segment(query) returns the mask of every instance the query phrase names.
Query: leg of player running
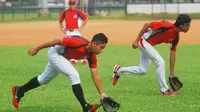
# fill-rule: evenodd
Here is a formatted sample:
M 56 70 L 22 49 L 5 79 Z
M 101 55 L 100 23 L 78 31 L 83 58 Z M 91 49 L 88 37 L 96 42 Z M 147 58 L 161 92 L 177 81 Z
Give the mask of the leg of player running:
M 48 63 L 43 73 L 40 75 L 31 79 L 31 80 L 22 86 L 13 86 L 12 90 L 13 96 L 13 101 L 12 101 L 14 106 L 17 108 L 19 107 L 19 105 L 20 99 L 25 95 L 23 94 L 30 90 L 38 87 L 41 85 L 46 84 L 48 83 L 58 75 L 58 73 L 56 69 L 54 69 L 54 67 L 52 63 L 48 62 Z M 51 58 L 55 58 L 57 57 L 53 57 L 50 55 L 52 52 L 52 50 L 49 50 L 48 55 L 49 60 Z
M 152 62 L 152 63 L 156 65 L 156 76 L 160 86 L 160 91 L 163 92 L 167 91 L 168 90 L 168 86 L 166 82 L 165 73 L 165 62 L 158 52 L 144 39 L 141 39 L 139 43 L 139 48 Z
M 38 82 L 38 85 L 42 85 L 47 84 L 58 75 L 58 72 L 56 71 L 51 63 L 48 63 L 46 67 L 44 72 L 36 78 L 35 79 L 35 86 L 32 85 L 33 88 L 28 88 L 28 84 L 27 86 L 28 83 L 21 87 L 22 88 L 24 89 L 24 93 L 31 89 L 38 87 L 37 84 Z
M 117 72 L 118 75 L 132 74 L 137 75 L 144 75 L 148 70 L 150 65 L 150 61 L 146 56 L 145 58 L 145 54 L 141 52 L 140 55 L 140 66 L 134 66 L 124 67 L 120 67 Z
M 13 94 L 13 104 L 17 109 L 19 106 L 20 99 L 25 95 L 23 94 L 30 90 L 38 87 L 41 85 L 46 84 L 52 80 L 52 79 L 56 77 L 58 73 L 57 72 L 50 63 L 48 63 L 43 73 L 40 75 L 31 79 L 31 80 L 22 86 L 13 86 L 12 90 Z
M 49 62 L 48 63 L 43 73 L 40 75 L 31 79 L 30 81 L 23 85 L 24 86 L 19 87 L 19 93 L 23 94 L 22 95 L 26 92 L 32 89 L 39 87 L 41 85 L 49 83 L 51 80 L 55 78 L 58 74 L 57 70 L 55 69 L 53 64 L 55 63 Z M 51 48 L 48 53 L 48 58 L 49 60 L 58 58 L 53 55 L 51 54 L 56 51 L 52 51 Z
M 114 72 L 112 80 L 112 84 L 115 85 L 116 85 L 121 75 L 144 75 L 148 70 L 150 65 L 150 61 L 148 57 L 146 57 L 146 56 L 141 50 L 140 55 L 140 66 L 136 66 L 120 67 L 119 65 L 115 65 L 114 68 Z
M 118 68 L 117 73 L 117 74 L 121 75 L 119 74 L 143 74 L 148 71 L 149 65 L 149 60 L 151 60 L 156 66 L 156 76 L 158 81 L 161 88 L 160 91 L 163 92 L 167 91 L 168 90 L 168 86 L 166 82 L 165 75 L 165 63 L 163 59 L 159 54 L 146 40 L 142 39 L 141 40 L 139 43 L 139 48 L 141 52 L 141 57 L 140 61 L 141 65 L 139 66 L 126 67 L 122 67 Z M 114 78 L 112 79 L 117 79 L 117 80 L 114 80 L 115 84 L 113 85 L 115 85 L 117 81 L 119 79 L 119 75 L 118 77 L 116 75 L 114 76 L 118 78 Z

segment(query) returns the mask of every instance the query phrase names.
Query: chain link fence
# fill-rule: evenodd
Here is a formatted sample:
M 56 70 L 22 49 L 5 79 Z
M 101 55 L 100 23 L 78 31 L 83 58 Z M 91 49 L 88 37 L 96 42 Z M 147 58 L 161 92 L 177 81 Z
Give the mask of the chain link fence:
M 179 4 L 184 4 L 188 3 L 191 4 L 195 4 L 200 3 L 200 0 L 77 0 L 77 7 L 84 11 L 85 12 L 90 16 L 105 17 L 115 17 L 124 16 L 128 14 L 143 13 L 152 14 L 152 16 L 157 13 L 167 13 L 171 11 L 168 11 L 174 9 L 177 15 L 183 9 L 179 9 L 183 6 Z M 59 18 L 60 13 L 68 7 L 68 0 L 0 0 L 1 4 L 0 5 L 0 22 L 9 21 L 14 21 L 35 20 L 42 20 L 40 19 L 49 20 L 55 20 Z M 197 8 L 197 13 L 200 12 Z
M 58 19 L 60 13 L 68 7 L 68 0 L 0 0 L 1 1 L 0 8 L 0 22 L 18 20 L 22 20 L 20 21 L 27 20 L 39 20 L 43 19 L 52 20 Z M 77 8 L 79 8 L 81 9 L 89 15 L 92 16 L 107 16 L 124 15 L 125 13 L 125 9 L 126 7 L 124 1 L 126 0 L 77 0 Z

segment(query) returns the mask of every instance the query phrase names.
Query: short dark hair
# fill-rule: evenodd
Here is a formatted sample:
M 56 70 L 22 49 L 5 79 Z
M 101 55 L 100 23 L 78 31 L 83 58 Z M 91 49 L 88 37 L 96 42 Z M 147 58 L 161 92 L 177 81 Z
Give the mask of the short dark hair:
M 108 38 L 102 33 L 98 33 L 94 35 L 91 41 L 92 42 L 96 42 L 98 44 L 105 44 L 103 43 L 107 44 L 108 42 Z
M 173 24 L 177 27 L 180 27 L 180 25 L 184 25 L 186 23 L 190 23 L 191 21 L 191 17 L 187 14 L 179 14 L 177 18 L 175 23 Z

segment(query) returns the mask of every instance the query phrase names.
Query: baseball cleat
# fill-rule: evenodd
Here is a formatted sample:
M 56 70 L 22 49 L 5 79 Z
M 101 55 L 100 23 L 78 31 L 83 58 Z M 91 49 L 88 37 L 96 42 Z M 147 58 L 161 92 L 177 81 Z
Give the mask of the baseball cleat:
M 89 111 L 90 112 L 94 112 L 101 106 L 98 104 L 94 104 L 92 105 L 88 105 Z
M 87 110 L 86 112 L 94 112 L 101 106 L 98 104 L 92 104 L 94 105 L 87 104 L 87 108 L 86 106 Z M 84 110 L 83 112 L 85 112 Z
M 169 90 L 168 90 L 164 92 L 160 92 L 160 95 L 172 96 L 176 95 L 176 92 L 173 92 Z
M 112 79 L 112 84 L 115 85 L 116 85 L 120 77 L 117 72 L 120 67 L 119 65 L 115 65 L 114 68 L 114 73 Z
M 87 65 L 87 60 L 83 60 L 82 63 L 83 65 Z
M 13 105 L 15 108 L 19 108 L 19 104 L 21 97 L 19 97 L 17 93 L 18 93 L 19 87 L 20 86 L 13 86 L 12 89 L 13 98 L 12 101 Z
M 78 64 L 76 61 L 71 61 L 71 63 L 74 67 L 75 66 Z

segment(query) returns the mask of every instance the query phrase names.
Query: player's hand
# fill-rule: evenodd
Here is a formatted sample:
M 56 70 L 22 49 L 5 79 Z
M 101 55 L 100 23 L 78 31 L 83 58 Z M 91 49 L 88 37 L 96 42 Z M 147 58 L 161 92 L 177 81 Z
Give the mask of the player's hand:
M 132 44 L 132 48 L 136 49 L 138 46 L 138 41 L 134 41 Z
M 109 97 L 104 93 L 103 92 L 100 96 L 100 99 L 103 99 Z
M 63 28 L 61 29 L 64 34 L 66 34 L 66 30 L 67 29 Z
M 31 56 L 35 56 L 37 54 L 38 50 L 36 48 L 32 48 L 28 50 L 28 54 Z

